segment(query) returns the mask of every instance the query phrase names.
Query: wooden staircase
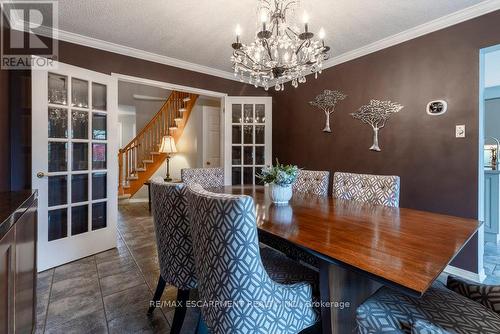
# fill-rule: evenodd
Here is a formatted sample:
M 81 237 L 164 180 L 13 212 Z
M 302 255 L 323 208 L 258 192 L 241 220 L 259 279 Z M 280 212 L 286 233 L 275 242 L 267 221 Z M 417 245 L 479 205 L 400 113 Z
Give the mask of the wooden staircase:
M 150 121 L 129 144 L 119 151 L 119 198 L 128 198 L 134 195 L 153 175 L 166 159 L 167 155 L 158 152 L 163 136 L 171 135 L 177 143 L 182 133 L 197 99 L 199 95 L 182 92 L 173 91 L 156 115 Z

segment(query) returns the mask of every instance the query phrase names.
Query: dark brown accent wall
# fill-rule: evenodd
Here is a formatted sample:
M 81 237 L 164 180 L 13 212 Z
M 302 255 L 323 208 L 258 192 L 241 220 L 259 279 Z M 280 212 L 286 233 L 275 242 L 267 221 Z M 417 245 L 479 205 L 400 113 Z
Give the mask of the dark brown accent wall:
M 273 154 L 283 162 L 290 162 L 305 168 L 335 171 L 381 174 L 393 174 L 401 176 L 401 206 L 472 218 L 477 217 L 478 205 L 478 133 L 479 49 L 500 43 L 500 11 L 492 13 L 325 70 L 317 80 L 308 76 L 308 82 L 297 89 L 287 85 L 285 92 L 273 92 Z M 354 119 L 349 115 L 371 99 L 393 100 L 400 103 L 406 107 L 390 119 L 387 126 L 380 131 L 381 153 L 369 151 L 372 141 L 372 127 Z M 307 104 L 324 89 L 338 89 L 349 95 L 347 99 L 339 103 L 332 120 L 332 134 L 322 133 L 325 117 L 323 113 Z M 477 273 L 477 235 L 469 243 L 452 264 Z M 438 117 L 427 116 L 425 106 L 431 99 L 443 98 L 449 102 L 449 110 L 445 115 Z M 465 124 L 467 128 L 467 139 L 455 139 L 455 124 Z

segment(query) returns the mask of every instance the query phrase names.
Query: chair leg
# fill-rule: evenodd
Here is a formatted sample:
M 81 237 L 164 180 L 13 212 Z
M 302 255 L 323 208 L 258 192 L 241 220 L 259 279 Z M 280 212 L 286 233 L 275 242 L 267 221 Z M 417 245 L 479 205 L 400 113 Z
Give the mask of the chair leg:
M 166 282 L 160 274 L 157 286 L 153 299 L 150 303 L 150 306 L 148 310 L 147 314 L 150 315 L 152 314 L 156 307 L 156 303 L 160 300 L 166 285 Z
M 180 333 L 184 320 L 187 308 L 187 303 L 189 296 L 190 290 L 183 290 L 179 289 L 177 295 L 177 306 L 176 306 L 170 334 L 176 334 Z

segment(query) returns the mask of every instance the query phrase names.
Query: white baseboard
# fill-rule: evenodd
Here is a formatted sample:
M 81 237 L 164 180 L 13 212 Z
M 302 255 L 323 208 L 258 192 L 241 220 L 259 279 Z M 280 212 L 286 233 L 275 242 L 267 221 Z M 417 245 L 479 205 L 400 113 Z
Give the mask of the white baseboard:
M 128 199 L 124 199 L 120 201 L 123 203 L 139 203 L 148 202 L 150 201 L 146 198 L 130 198 Z
M 476 282 L 483 282 L 486 277 L 486 275 L 484 271 L 484 268 L 481 268 L 480 272 L 476 273 L 462 269 L 449 265 L 444 270 L 445 273 L 461 277 L 462 278 Z

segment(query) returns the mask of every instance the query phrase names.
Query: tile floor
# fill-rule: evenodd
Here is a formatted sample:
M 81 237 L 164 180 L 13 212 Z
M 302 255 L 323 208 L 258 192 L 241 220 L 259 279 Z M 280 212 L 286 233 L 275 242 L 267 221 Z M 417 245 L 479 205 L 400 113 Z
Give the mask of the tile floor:
M 489 242 L 485 244 L 484 255 L 484 265 L 486 276 L 484 283 L 491 284 L 500 285 L 500 244 L 497 244 Z
M 157 309 L 151 318 L 146 317 L 146 313 L 159 276 L 159 270 L 153 223 L 148 211 L 147 203 L 134 203 L 120 206 L 118 221 L 118 247 L 114 249 L 43 272 L 38 275 L 37 298 L 37 333 L 169 333 L 170 324 L 173 317 L 173 308 Z M 186 315 L 183 332 L 193 333 L 198 319 L 198 311 L 190 308 Z M 166 287 L 162 300 L 175 300 L 176 288 Z

